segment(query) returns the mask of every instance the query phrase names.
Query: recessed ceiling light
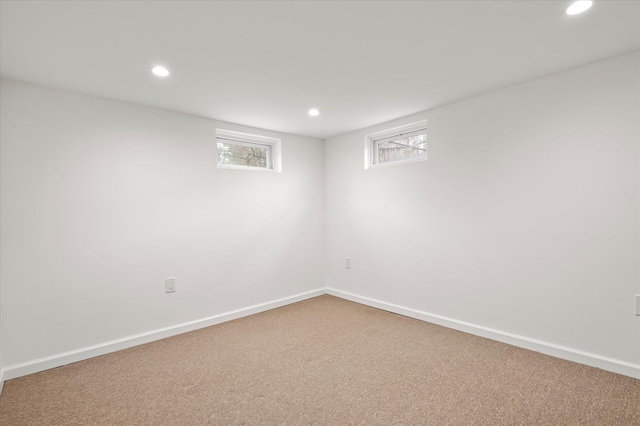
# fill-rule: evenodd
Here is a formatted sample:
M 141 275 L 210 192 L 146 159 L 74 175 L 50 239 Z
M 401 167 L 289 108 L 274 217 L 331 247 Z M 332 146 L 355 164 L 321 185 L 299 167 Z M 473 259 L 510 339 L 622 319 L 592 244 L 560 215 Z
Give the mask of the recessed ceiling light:
M 318 116 L 320 113 L 321 112 L 317 109 L 313 108 L 308 111 L 308 114 L 311 116 Z
M 170 72 L 168 69 L 162 66 L 157 66 L 153 68 L 152 69 L 152 73 L 156 75 L 157 76 L 164 77 L 169 76 Z
M 574 2 L 565 9 L 565 13 L 568 15 L 574 15 L 579 14 L 587 10 L 592 7 L 594 1 L 588 0 L 580 0 Z

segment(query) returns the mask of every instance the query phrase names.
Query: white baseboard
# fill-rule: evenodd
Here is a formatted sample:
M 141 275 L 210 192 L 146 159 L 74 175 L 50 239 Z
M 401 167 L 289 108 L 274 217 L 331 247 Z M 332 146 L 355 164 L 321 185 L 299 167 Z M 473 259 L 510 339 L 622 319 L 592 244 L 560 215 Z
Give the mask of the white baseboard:
M 640 364 L 635 364 L 543 341 L 497 330 L 442 316 L 392 304 L 328 287 L 325 292 L 331 295 L 355 302 L 391 312 L 479 336 L 566 360 L 594 367 L 635 378 L 640 379 Z
M 312 291 L 240 309 L 217 315 L 127 337 L 96 345 L 75 350 L 6 367 L 2 371 L 2 376 L 0 380 L 0 391 L 4 381 L 91 358 L 124 349 L 162 339 L 244 317 L 326 294 L 325 288 Z
M 483 337 L 552 356 L 640 379 L 640 364 L 635 364 L 547 342 L 493 329 L 446 317 L 388 303 L 332 288 L 324 288 L 248 307 L 209 317 L 119 339 L 108 342 L 6 367 L 0 370 L 0 392 L 1 394 L 4 381 L 72 363 L 195 330 L 218 324 L 291 304 L 325 294 L 328 294 L 358 303 Z

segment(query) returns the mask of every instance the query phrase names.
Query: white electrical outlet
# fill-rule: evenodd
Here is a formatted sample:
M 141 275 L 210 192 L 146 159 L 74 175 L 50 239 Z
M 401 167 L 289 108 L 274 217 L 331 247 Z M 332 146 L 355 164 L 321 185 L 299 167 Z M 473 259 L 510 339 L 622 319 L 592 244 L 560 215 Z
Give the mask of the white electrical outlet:
M 165 292 L 168 293 L 175 292 L 176 279 L 175 277 L 165 278 Z
M 345 262 L 345 266 L 347 269 L 351 269 L 351 258 L 346 258 Z
M 639 316 L 640 316 L 640 295 L 636 295 L 636 315 Z

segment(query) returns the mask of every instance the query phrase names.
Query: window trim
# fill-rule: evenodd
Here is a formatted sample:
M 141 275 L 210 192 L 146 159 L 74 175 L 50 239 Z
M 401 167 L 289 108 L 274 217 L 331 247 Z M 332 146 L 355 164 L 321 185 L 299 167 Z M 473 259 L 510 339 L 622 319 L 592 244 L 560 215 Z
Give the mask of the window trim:
M 231 169 L 282 173 L 281 148 L 281 139 L 272 137 L 216 128 L 216 167 L 220 169 Z M 227 164 L 222 164 L 218 163 L 217 152 L 217 143 L 218 139 L 225 140 L 236 144 L 257 145 L 260 147 L 269 146 L 269 155 L 267 159 L 267 167 L 247 166 Z
M 371 169 L 423 161 L 428 160 L 428 154 L 424 156 L 394 161 L 389 161 L 382 163 L 377 163 L 377 144 L 388 140 L 394 137 L 412 133 L 423 130 L 426 132 L 427 128 L 427 119 L 420 121 L 392 128 L 366 135 L 364 138 L 364 169 Z

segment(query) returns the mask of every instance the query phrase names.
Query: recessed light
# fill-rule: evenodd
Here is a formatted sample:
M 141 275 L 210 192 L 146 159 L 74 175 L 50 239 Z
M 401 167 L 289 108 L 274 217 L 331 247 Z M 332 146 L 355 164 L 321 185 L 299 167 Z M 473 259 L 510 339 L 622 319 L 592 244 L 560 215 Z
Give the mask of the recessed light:
M 584 12 L 592 7 L 594 1 L 588 0 L 578 0 L 580 1 L 575 1 L 564 10 L 567 15 L 575 15 Z
M 321 112 L 317 109 L 313 108 L 308 111 L 308 114 L 311 116 L 318 116 L 320 113 Z
M 152 70 L 151 69 L 152 73 L 156 75 L 156 76 L 165 77 L 169 76 L 170 72 L 168 69 L 162 66 L 155 66 Z

